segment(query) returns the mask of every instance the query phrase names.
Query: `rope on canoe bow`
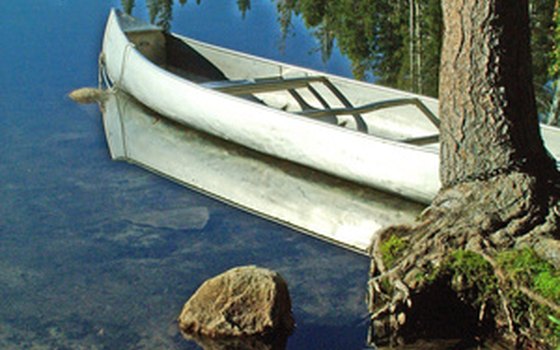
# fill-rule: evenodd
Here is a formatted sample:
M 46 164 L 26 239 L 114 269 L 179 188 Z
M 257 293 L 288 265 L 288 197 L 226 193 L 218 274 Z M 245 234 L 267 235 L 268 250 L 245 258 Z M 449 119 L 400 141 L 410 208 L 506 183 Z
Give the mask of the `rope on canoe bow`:
M 126 45 L 123 52 L 122 57 L 120 70 L 119 77 L 116 82 L 111 82 L 111 81 L 107 74 L 105 57 L 105 53 L 101 52 L 98 59 L 98 86 L 100 89 L 105 86 L 108 92 L 116 92 L 120 88 L 123 78 L 126 65 L 131 49 L 135 47 L 135 45 L 129 42 Z
M 120 71 L 119 77 L 117 81 L 114 85 L 118 90 L 121 85 L 122 79 L 123 79 L 124 73 L 125 68 L 128 57 L 132 48 L 134 48 L 134 44 L 130 42 L 129 41 L 125 47 L 122 57 Z

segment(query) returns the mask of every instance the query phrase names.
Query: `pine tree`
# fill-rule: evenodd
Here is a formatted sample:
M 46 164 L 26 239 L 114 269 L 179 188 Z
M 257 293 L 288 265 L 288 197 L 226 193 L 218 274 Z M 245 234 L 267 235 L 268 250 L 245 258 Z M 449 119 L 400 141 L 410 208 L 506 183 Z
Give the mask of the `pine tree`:
M 121 4 L 123 8 L 123 11 L 128 14 L 131 14 L 133 9 L 135 5 L 135 1 L 133 0 L 121 0 Z

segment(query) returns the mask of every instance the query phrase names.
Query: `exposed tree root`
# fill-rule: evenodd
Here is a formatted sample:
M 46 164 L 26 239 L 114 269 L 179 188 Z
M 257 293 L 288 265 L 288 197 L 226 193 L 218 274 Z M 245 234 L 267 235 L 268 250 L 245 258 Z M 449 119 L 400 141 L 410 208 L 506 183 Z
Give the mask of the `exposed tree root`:
M 375 339 L 394 343 L 413 340 L 415 336 L 438 336 L 437 329 L 429 332 L 429 323 L 447 333 L 454 323 L 463 335 L 471 332 L 473 338 L 500 335 L 509 339 L 519 346 L 528 342 L 542 346 L 542 335 L 534 324 L 530 307 L 525 313 L 514 312 L 512 290 L 518 291 L 531 303 L 547 308 L 551 313 L 560 314 L 559 304 L 542 296 L 515 280 L 498 265 L 496 259 L 500 252 L 527 247 L 533 250 L 556 267 L 560 269 L 560 225 L 558 205 L 559 191 L 553 182 L 539 183 L 535 177 L 518 172 L 496 176 L 488 180 L 463 183 L 441 191 L 428 209 L 422 215 L 415 226 L 394 226 L 383 231 L 371 249 L 372 262 L 368 297 Z M 468 276 L 468 272 L 451 273 L 445 269 L 457 251 L 475 252 L 488 267 L 490 273 L 487 281 L 482 277 Z M 392 236 L 400 237 L 407 244 L 391 265 L 387 267 L 382 245 Z M 437 321 L 418 316 L 419 312 L 430 312 L 436 318 L 439 309 L 444 313 L 447 307 L 450 319 Z M 418 331 L 418 322 L 425 323 L 426 329 Z M 411 323 L 419 334 L 410 335 Z

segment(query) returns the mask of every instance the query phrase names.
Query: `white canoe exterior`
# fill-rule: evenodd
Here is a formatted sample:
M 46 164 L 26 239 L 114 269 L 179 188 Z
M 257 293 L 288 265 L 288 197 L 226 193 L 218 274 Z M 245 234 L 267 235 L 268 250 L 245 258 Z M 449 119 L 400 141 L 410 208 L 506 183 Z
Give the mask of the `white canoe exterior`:
M 279 109 L 221 92 L 177 75 L 155 64 L 144 56 L 129 40 L 126 25 L 132 18 L 112 10 L 106 26 L 102 52 L 106 73 L 112 83 L 158 113 L 174 121 L 263 153 L 299 164 L 360 184 L 391 192 L 422 203 L 429 203 L 440 188 L 438 142 L 422 146 L 401 142 L 405 139 L 430 136 L 439 131 L 413 106 L 402 106 L 389 110 L 377 111 L 365 116 L 369 133 L 360 132 Z M 220 68 L 229 81 L 270 77 L 283 79 L 313 77 L 325 77 L 356 107 L 390 99 L 418 99 L 432 114 L 437 114 L 438 105 L 435 99 L 395 90 L 253 56 L 173 35 Z M 542 127 L 542 133 L 549 150 L 557 159 L 560 155 L 560 128 Z
M 117 86 L 157 112 L 173 120 L 270 155 L 291 161 L 362 184 L 390 191 L 421 202 L 429 202 L 440 186 L 438 174 L 438 156 L 437 151 L 391 141 L 278 110 L 207 88 L 177 76 L 151 62 L 132 46 L 120 25 L 117 13 L 112 11 L 108 21 L 103 43 L 103 53 L 107 72 L 110 78 Z M 275 70 L 274 74 L 285 76 L 289 73 L 310 76 L 322 75 L 342 85 L 380 91 L 378 99 L 411 96 L 407 94 L 280 63 L 194 42 L 188 43 L 204 49 L 223 51 L 243 61 L 254 62 L 255 69 L 264 69 L 260 65 Z

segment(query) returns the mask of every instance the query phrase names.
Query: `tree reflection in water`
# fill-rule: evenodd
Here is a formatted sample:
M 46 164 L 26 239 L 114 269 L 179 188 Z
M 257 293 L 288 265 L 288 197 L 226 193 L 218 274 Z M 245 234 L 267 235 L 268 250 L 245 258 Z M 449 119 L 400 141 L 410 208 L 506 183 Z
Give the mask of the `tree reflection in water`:
M 371 79 L 380 84 L 418 93 L 436 97 L 438 93 L 440 50 L 442 39 L 442 18 L 440 0 L 329 0 L 273 0 L 276 4 L 278 21 L 285 40 L 290 33 L 294 16 L 299 16 L 317 40 L 318 48 L 324 61 L 329 60 L 335 43 L 343 54 L 351 60 L 353 75 L 358 79 Z M 553 56 L 556 23 L 554 19 L 555 0 L 531 0 L 532 45 L 534 80 L 541 117 L 546 121 L 547 114 L 554 113 L 553 98 L 553 80 L 554 65 L 558 65 Z M 151 22 L 169 30 L 173 16 L 174 0 L 145 0 Z M 246 14 L 251 8 L 251 0 L 236 0 L 238 8 L 244 18 Z M 123 10 L 130 14 L 135 6 L 135 0 L 121 0 Z M 188 0 L 177 0 L 178 5 L 186 5 Z M 202 0 L 192 0 L 199 4 Z

